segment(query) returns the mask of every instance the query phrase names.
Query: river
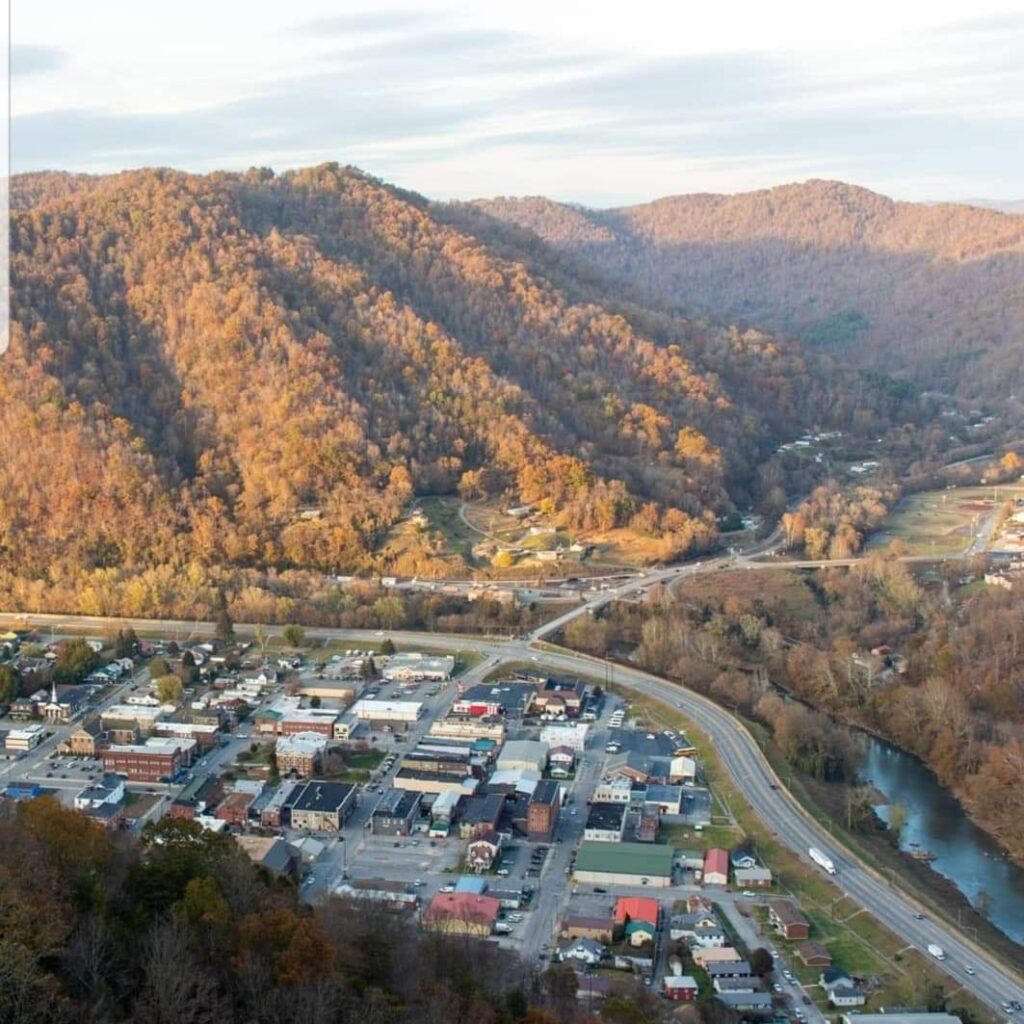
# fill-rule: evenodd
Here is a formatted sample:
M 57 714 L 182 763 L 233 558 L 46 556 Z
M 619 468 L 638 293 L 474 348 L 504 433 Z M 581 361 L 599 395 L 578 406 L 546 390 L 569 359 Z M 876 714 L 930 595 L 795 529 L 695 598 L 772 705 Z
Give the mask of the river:
M 901 837 L 901 847 L 906 850 L 927 850 L 936 855 L 930 866 L 952 881 L 975 906 L 979 891 L 989 895 L 990 921 L 1016 942 L 1024 943 L 1024 869 L 1005 858 L 997 843 L 972 822 L 954 797 L 920 761 L 885 742 L 867 736 L 865 743 L 865 759 L 859 775 L 887 797 L 889 802 L 904 805 L 908 818 Z M 889 805 L 883 804 L 876 808 L 880 818 L 887 819 Z

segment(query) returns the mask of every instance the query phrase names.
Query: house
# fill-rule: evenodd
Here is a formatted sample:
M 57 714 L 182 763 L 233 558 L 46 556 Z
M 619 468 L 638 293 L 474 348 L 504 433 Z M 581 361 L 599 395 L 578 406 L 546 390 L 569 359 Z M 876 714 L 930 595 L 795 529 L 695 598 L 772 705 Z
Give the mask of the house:
M 422 800 L 422 794 L 414 791 L 393 789 L 388 789 L 382 795 L 371 815 L 371 828 L 374 835 L 406 836 L 411 833 L 414 822 L 418 816 Z
M 743 993 L 734 993 L 730 992 L 716 995 L 716 999 L 730 1009 L 739 1012 L 747 1011 L 766 1014 L 770 1012 L 772 1007 L 771 994 L 763 992 Z
M 493 830 L 488 830 L 479 834 L 468 844 L 466 861 L 468 866 L 475 871 L 485 871 L 490 869 L 498 855 L 501 847 L 501 837 L 499 833 Z
M 729 871 L 729 859 L 728 854 L 724 849 L 712 848 L 705 852 L 703 868 L 703 881 L 705 885 L 728 885 Z
M 756 980 L 751 976 L 745 977 L 715 977 L 712 982 L 715 993 L 747 993 L 760 990 Z
M 645 920 L 628 920 L 625 925 L 625 937 L 628 944 L 634 947 L 638 947 L 648 943 L 653 943 L 657 933 L 656 923 Z
M 862 1006 L 866 1004 L 866 993 L 852 981 L 850 985 L 837 986 L 828 991 L 828 1001 L 834 1008 L 848 1008 Z
M 561 789 L 557 783 L 549 780 L 540 780 L 535 786 L 527 807 L 526 825 L 528 839 L 532 842 L 549 842 L 552 837 L 559 815 Z
M 617 843 L 622 840 L 624 831 L 626 815 L 626 806 L 620 803 L 603 803 L 595 801 L 590 805 L 584 831 L 584 841 Z
M 817 967 L 829 967 L 833 961 L 831 955 L 821 943 L 813 941 L 808 941 L 799 945 L 796 951 L 798 956 L 806 966 Z
M 356 805 L 356 787 L 352 784 L 314 779 L 295 789 L 299 791 L 293 793 L 290 814 L 291 827 L 295 829 L 338 833 Z
M 746 889 L 771 888 L 773 881 L 772 871 L 765 867 L 756 866 L 747 868 L 739 868 L 734 870 L 734 881 L 737 887 Z
M 219 777 L 206 774 L 197 774 L 182 790 L 174 800 L 168 810 L 169 816 L 189 819 L 193 819 L 206 813 L 216 805 L 223 797 L 223 783 Z
M 724 929 L 717 922 L 713 925 L 698 925 L 692 930 L 691 946 L 704 949 L 729 946 L 729 938 Z
M 587 916 L 568 916 L 562 923 L 560 934 L 562 938 L 588 938 L 606 944 L 612 941 L 614 922 L 611 917 Z
M 740 959 L 730 961 L 726 960 L 708 963 L 705 968 L 712 983 L 719 979 L 752 979 L 752 973 L 748 962 Z
M 671 940 L 680 941 L 695 942 L 698 929 L 716 929 L 722 931 L 715 913 L 705 910 L 699 910 L 682 914 L 676 914 L 671 917 L 669 924 L 669 932 Z
M 559 773 L 564 777 L 569 775 L 572 771 L 575 763 L 575 751 L 567 745 L 560 745 L 550 748 L 548 756 L 549 769 L 552 775 Z
M 74 807 L 91 818 L 111 829 L 120 827 L 125 818 L 125 792 L 124 781 L 120 776 L 111 773 L 105 775 L 99 780 L 80 792 L 74 799 Z
M 297 881 L 299 877 L 301 858 L 298 850 L 288 842 L 276 837 L 268 837 L 241 835 L 236 837 L 237 844 L 255 864 L 266 869 L 273 875 L 288 878 Z
M 600 962 L 605 956 L 605 947 L 601 942 L 585 937 L 578 937 L 560 948 L 562 960 L 574 960 L 592 966 Z
M 698 991 L 697 983 L 690 975 L 682 975 L 670 974 L 663 979 L 664 990 L 667 998 L 673 1001 L 692 1001 L 697 997 Z
M 778 933 L 791 940 L 803 940 L 809 937 L 810 924 L 791 900 L 773 900 L 768 903 L 769 923 Z
M 432 899 L 423 916 L 424 927 L 449 934 L 460 934 L 487 937 L 492 933 L 500 910 L 500 901 L 488 896 L 463 892 L 437 893 Z

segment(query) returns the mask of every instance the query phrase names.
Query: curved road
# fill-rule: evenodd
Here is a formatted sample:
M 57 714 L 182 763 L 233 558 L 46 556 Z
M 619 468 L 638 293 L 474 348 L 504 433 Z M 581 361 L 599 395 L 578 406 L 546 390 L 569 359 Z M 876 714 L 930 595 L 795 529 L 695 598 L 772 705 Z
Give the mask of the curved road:
M 807 849 L 814 845 L 830 853 L 837 867 L 836 884 L 856 902 L 922 953 L 930 942 L 943 947 L 948 958 L 937 965 L 964 988 L 998 1012 L 1003 1001 L 1014 1000 L 1024 1003 L 1024 984 L 1015 976 L 947 926 L 917 917 L 918 908 L 896 889 L 857 860 L 801 808 L 777 778 L 752 735 L 737 719 L 709 700 L 682 687 L 636 669 L 615 665 L 615 682 L 677 708 L 708 736 L 739 792 L 779 839 L 810 864 Z M 481 672 L 504 661 L 535 661 L 554 670 L 592 676 L 610 664 L 599 659 L 533 644 L 573 618 L 638 588 L 688 572 L 707 571 L 714 563 L 663 570 L 597 598 L 550 622 L 523 640 L 503 640 L 407 631 L 388 633 L 394 640 L 431 649 L 472 649 L 484 654 L 488 661 L 476 669 Z M 0 621 L 50 627 L 104 631 L 112 625 L 130 625 L 137 630 L 180 629 L 213 634 L 213 623 L 202 623 L 49 615 L 0 615 Z M 314 635 L 332 638 L 371 641 L 383 635 L 381 631 L 320 629 Z M 235 624 L 236 633 L 252 636 L 257 627 L 251 624 Z M 270 634 L 280 633 L 282 627 L 265 627 Z M 976 973 L 972 976 L 965 969 L 969 964 Z

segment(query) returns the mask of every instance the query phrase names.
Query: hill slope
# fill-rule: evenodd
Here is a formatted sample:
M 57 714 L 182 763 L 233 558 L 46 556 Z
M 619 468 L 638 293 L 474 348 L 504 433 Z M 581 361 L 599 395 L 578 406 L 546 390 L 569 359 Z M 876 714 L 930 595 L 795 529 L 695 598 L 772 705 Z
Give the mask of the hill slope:
M 539 233 L 547 242 L 587 259 L 605 272 L 637 286 L 646 295 L 679 308 L 712 309 L 721 315 L 748 319 L 859 362 L 915 378 L 923 387 L 957 390 L 966 397 L 1002 397 L 1024 388 L 1024 219 L 1006 213 L 953 204 L 933 205 L 896 202 L 861 188 L 828 181 L 809 182 L 738 195 L 682 195 L 628 208 L 594 211 L 568 207 L 542 199 L 495 199 L 477 204 L 487 213 Z
M 491 494 L 544 505 L 553 519 L 576 529 L 631 527 L 661 537 L 665 557 L 711 543 L 716 515 L 773 490 L 777 501 L 783 479 L 762 465 L 778 440 L 814 425 L 875 432 L 898 406 L 886 393 L 768 336 L 603 301 L 601 283 L 552 250 L 469 211 L 451 211 L 347 169 L 329 165 L 275 177 L 270 171 L 194 176 L 163 170 L 104 177 L 34 175 L 15 180 L 12 220 L 13 341 L 0 380 L 0 594 L 16 606 L 44 607 L 59 589 L 85 610 L 151 612 L 209 570 L 374 569 L 374 547 L 415 493 Z

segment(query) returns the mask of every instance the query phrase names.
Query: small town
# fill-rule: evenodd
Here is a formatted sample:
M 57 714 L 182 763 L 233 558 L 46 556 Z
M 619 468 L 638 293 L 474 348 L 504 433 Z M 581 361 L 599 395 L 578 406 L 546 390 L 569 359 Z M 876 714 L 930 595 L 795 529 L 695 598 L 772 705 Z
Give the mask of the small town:
M 39 689 L 10 703 L 1 728 L 6 796 L 18 803 L 52 797 L 106 829 L 140 832 L 166 817 L 228 835 L 268 875 L 294 885 L 310 905 L 335 900 L 368 903 L 403 920 L 408 928 L 480 939 L 513 952 L 542 971 L 558 965 L 571 970 L 580 1006 L 594 1008 L 628 981 L 671 1003 L 711 1000 L 742 1017 L 816 1022 L 851 1013 L 864 1024 L 878 980 L 848 972 L 739 828 L 729 808 L 708 785 L 697 750 L 682 732 L 649 729 L 623 698 L 596 684 L 531 668 L 489 672 L 490 660 L 466 664 L 469 653 L 398 652 L 387 637 L 362 649 L 315 650 L 300 628 L 289 629 L 291 643 L 261 651 L 255 643 L 138 639 L 130 629 L 107 641 L 10 630 L 1 637 L 5 659 Z M 903 1014 L 900 1024 L 952 1024 L 943 1014 Z M 811 856 L 834 874 L 829 858 L 813 849 Z

